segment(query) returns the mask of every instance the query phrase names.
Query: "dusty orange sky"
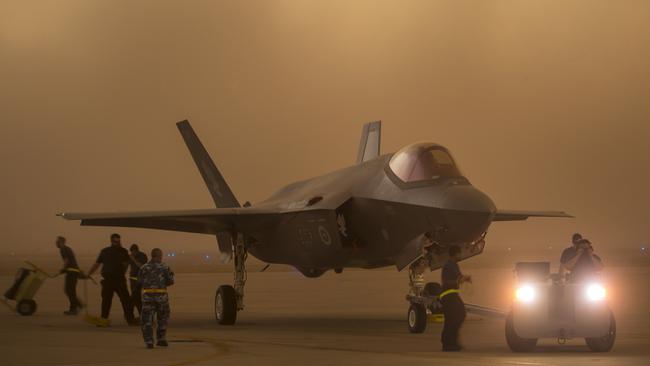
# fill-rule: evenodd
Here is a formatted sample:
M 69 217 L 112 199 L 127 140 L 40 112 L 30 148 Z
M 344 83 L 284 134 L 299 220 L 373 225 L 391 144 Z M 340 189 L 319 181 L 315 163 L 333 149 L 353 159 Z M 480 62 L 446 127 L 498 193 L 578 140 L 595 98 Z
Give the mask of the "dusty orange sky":
M 0 164 L 3 173 L 0 182 L 0 253 L 53 253 L 53 237 L 62 233 L 79 252 L 96 253 L 114 229 L 83 227 L 54 216 L 61 211 L 151 210 L 209 208 L 212 202 L 173 123 L 188 117 L 241 201 L 259 201 L 287 182 L 317 175 L 354 163 L 362 123 L 383 120 L 383 152 L 391 152 L 413 141 L 430 140 L 449 147 L 469 180 L 492 197 L 500 209 L 563 209 L 577 216 L 575 220 L 543 219 L 492 225 L 487 248 L 563 246 L 574 231 L 582 231 L 601 250 L 634 250 L 650 242 L 650 144 L 650 1 L 473 1 L 203 1 L 181 2 L 141 1 L 0 1 Z M 167 249 L 216 250 L 212 236 L 117 228 L 127 244 L 134 241 Z

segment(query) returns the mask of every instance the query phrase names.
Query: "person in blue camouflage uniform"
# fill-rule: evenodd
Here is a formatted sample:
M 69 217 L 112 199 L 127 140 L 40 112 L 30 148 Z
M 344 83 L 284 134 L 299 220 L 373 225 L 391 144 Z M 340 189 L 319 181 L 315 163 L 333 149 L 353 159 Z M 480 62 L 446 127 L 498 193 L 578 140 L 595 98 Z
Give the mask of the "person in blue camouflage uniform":
M 154 315 L 156 315 L 157 321 L 157 330 L 156 332 L 157 346 L 166 347 L 168 346 L 166 339 L 167 322 L 170 315 L 169 299 L 166 288 L 174 283 L 174 274 L 166 264 L 162 262 L 163 253 L 160 249 L 156 248 L 151 251 L 151 260 L 140 268 L 138 276 L 138 281 L 142 288 L 142 307 L 141 322 L 143 337 L 147 348 L 153 348 L 153 327 Z

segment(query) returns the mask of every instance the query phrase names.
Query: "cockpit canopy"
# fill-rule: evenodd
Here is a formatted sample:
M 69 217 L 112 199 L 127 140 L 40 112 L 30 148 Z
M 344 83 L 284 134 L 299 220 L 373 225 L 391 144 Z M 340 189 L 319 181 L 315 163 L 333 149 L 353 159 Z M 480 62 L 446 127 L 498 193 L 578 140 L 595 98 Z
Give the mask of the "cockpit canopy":
M 424 181 L 436 179 L 442 177 L 461 177 L 462 175 L 450 154 L 444 147 L 431 143 L 418 143 L 404 147 L 394 154 L 389 163 L 390 170 L 401 180 L 406 183 Z

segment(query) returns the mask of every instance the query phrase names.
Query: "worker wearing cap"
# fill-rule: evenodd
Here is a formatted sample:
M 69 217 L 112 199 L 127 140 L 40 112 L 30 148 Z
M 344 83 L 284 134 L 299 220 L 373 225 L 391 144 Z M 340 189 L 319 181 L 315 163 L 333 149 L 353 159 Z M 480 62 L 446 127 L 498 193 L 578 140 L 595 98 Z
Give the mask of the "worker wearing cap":
M 146 254 L 140 251 L 137 244 L 132 244 L 129 249 L 130 253 L 130 265 L 129 278 L 131 293 L 131 303 L 133 307 L 137 309 L 139 314 L 142 315 L 142 303 L 141 299 L 142 295 L 140 283 L 139 285 L 138 280 L 138 274 L 140 269 L 143 265 L 147 263 L 148 259 Z
M 465 320 L 466 314 L 465 306 L 459 294 L 459 285 L 464 282 L 472 283 L 471 277 L 462 274 L 459 267 L 458 262 L 460 259 L 461 249 L 457 246 L 450 246 L 448 250 L 449 258 L 443 267 L 441 275 L 442 291 L 439 297 L 443 310 L 444 318 L 444 322 L 441 339 L 443 351 L 451 352 L 456 351 L 460 351 L 462 348 L 458 342 L 458 336 L 460 328 Z
M 574 233 L 571 242 L 573 244 L 569 247 L 563 250 L 560 260 L 560 267 L 559 271 L 562 279 L 568 276 L 568 272 L 570 272 L 566 265 L 567 262 L 575 257 L 577 253 L 578 247 L 578 242 L 583 239 L 582 235 L 579 233 Z
M 82 307 L 82 305 L 76 294 L 76 287 L 78 280 L 81 276 L 81 272 L 77 263 L 75 255 L 72 249 L 66 245 L 66 237 L 58 236 L 55 243 L 60 252 L 63 262 L 63 267 L 60 271 L 61 274 L 65 274 L 65 280 L 64 291 L 69 300 L 69 310 L 63 312 L 66 315 L 76 315 Z
M 600 257 L 594 253 L 593 247 L 590 241 L 584 238 L 579 234 L 574 234 L 572 247 L 565 249 L 562 254 L 561 259 L 561 274 L 567 277 L 568 282 L 579 282 L 587 279 L 602 270 L 604 266 Z
M 141 323 L 143 338 L 147 348 L 153 348 L 153 323 L 155 314 L 157 321 L 157 327 L 156 334 L 157 346 L 165 347 L 169 346 L 166 339 L 167 322 L 170 314 L 169 298 L 167 292 L 167 287 L 173 285 L 174 281 L 174 274 L 166 264 L 162 262 L 163 253 L 160 249 L 156 248 L 151 251 L 151 261 L 141 267 L 138 276 L 138 281 L 142 288 L 142 306 Z

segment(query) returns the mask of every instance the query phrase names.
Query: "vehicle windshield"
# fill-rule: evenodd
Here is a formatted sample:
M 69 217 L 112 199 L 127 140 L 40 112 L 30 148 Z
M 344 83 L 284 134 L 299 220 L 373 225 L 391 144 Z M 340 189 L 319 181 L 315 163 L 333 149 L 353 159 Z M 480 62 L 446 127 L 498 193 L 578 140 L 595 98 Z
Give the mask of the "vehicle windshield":
M 442 177 L 458 177 L 462 176 L 451 156 L 446 149 L 438 145 L 425 143 L 410 145 L 403 148 L 393 155 L 389 163 L 390 170 L 400 179 L 405 182 L 416 182 L 436 179 Z

